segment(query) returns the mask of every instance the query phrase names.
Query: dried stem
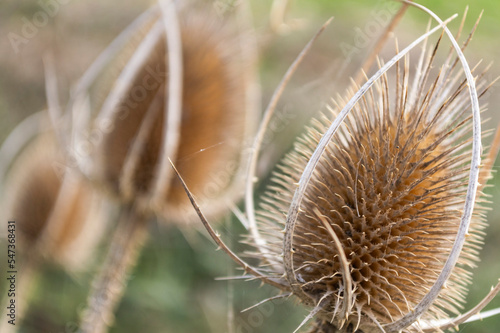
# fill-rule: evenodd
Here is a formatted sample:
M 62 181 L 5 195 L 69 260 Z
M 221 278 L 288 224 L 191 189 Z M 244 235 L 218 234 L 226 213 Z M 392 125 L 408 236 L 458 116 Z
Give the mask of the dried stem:
M 169 160 L 176 158 L 180 136 L 182 105 L 183 67 L 181 34 L 176 6 L 174 0 L 159 0 L 159 4 L 162 12 L 162 19 L 166 34 L 166 39 L 168 51 L 166 55 L 166 59 L 168 71 L 168 85 L 166 85 L 166 96 L 168 96 L 168 103 L 166 103 L 164 111 L 165 113 L 163 129 L 163 139 L 161 148 L 160 159 L 156 171 L 156 176 L 157 180 L 152 192 L 153 204 L 159 207 L 163 204 L 170 184 L 171 174 L 171 169 L 168 168 Z
M 344 250 L 343 249 L 342 244 L 340 240 L 330 224 L 317 208 L 314 208 L 314 212 L 328 232 L 332 239 L 339 255 L 340 266 L 342 271 L 341 273 L 343 282 L 344 292 L 342 314 L 340 315 L 341 319 L 347 319 L 352 305 L 353 299 L 353 293 L 351 272 L 349 268 L 349 264 Z M 340 298 L 340 295 L 337 296 Z
M 239 41 L 239 47 L 241 51 L 242 61 L 245 66 L 243 74 L 243 80 L 245 87 L 245 98 L 244 102 L 245 112 L 245 139 L 239 168 L 234 177 L 236 179 L 244 179 L 249 167 L 249 147 L 256 133 L 258 122 L 261 116 L 261 112 L 262 94 L 260 86 L 259 65 L 260 51 L 257 38 L 257 33 L 253 26 L 253 19 L 251 7 L 249 1 L 242 1 L 237 8 L 237 23 L 240 36 Z M 228 202 L 228 206 L 234 210 L 234 198 L 241 195 L 241 190 L 242 182 L 236 181 L 230 185 L 224 198 L 224 202 Z M 244 224 L 245 228 L 248 229 L 248 224 Z
M 268 284 L 276 287 L 282 290 L 287 290 L 286 286 L 276 279 L 268 277 L 255 268 L 249 265 L 235 254 L 222 240 L 219 235 L 212 227 L 204 215 L 189 189 L 171 160 L 170 162 L 172 167 L 176 175 L 181 183 L 189 198 L 201 221 L 204 226 L 208 232 L 210 236 L 218 246 L 220 248 L 229 255 L 232 260 L 243 268 L 245 273 L 249 273 L 253 275 L 264 282 Z
M 473 316 L 476 315 L 480 318 L 481 316 L 480 312 L 485 306 L 489 304 L 494 297 L 500 292 L 500 280 L 496 286 L 491 289 L 487 296 L 482 299 L 477 305 L 466 313 L 453 319 L 445 324 L 439 325 L 438 328 L 443 331 L 457 326 L 465 322 L 471 321 L 474 319 Z M 424 332 L 433 332 L 437 329 L 435 327 L 427 329 L 424 329 Z
M 60 123 L 63 119 L 63 115 L 59 100 L 58 88 L 53 55 L 49 53 L 44 56 L 43 60 L 45 76 L 46 95 L 48 107 L 48 113 L 57 139 L 61 147 L 63 147 L 66 140 L 66 136 L 64 132 L 65 126 L 61 129 Z
M 426 295 L 414 309 L 401 318 L 394 322 L 385 326 L 386 331 L 391 332 L 398 332 L 415 322 L 434 302 L 443 286 L 450 276 L 457 262 L 464 244 L 466 235 L 468 232 L 478 186 L 478 182 L 481 150 L 481 129 L 480 112 L 477 92 L 475 85 L 475 80 L 471 73 L 468 63 L 453 35 L 438 16 L 428 9 L 420 5 L 406 1 L 405 2 L 422 10 L 427 13 L 443 26 L 445 32 L 448 36 L 455 50 L 464 70 L 468 85 L 471 102 L 473 118 L 473 139 L 471 163 L 468 186 L 461 221 L 456 238 L 449 256 L 440 274 L 435 283 Z
M 259 154 L 266 130 L 276 108 L 277 104 L 289 81 L 296 70 L 304 58 L 311 48 L 313 43 L 330 23 L 333 18 L 330 18 L 319 30 L 306 45 L 289 68 L 280 83 L 277 87 L 266 109 L 253 144 L 246 180 L 245 193 L 245 206 L 248 219 L 248 228 L 257 248 L 258 248 L 260 252 L 266 254 L 269 252 L 265 246 L 265 242 L 260 235 L 256 224 L 253 191 L 253 187 L 257 164 Z
M 236 329 L 235 320 L 234 295 L 235 297 L 235 280 L 227 280 L 227 303 L 228 307 L 227 316 L 227 333 L 235 333 Z M 231 277 L 234 273 L 234 266 L 230 263 L 227 268 L 227 275 Z M 228 214 L 225 223 L 228 229 L 231 229 L 233 225 L 231 219 Z M 231 241 L 228 246 L 232 246 Z
M 97 58 L 89 67 L 79 80 L 72 90 L 71 97 L 66 110 L 69 113 L 73 108 L 76 101 L 82 98 L 86 93 L 95 80 L 101 72 L 121 49 L 125 45 L 130 41 L 131 36 L 136 33 L 138 29 L 152 18 L 157 15 L 157 7 L 154 6 L 142 14 L 121 32 Z
M 123 97 L 127 95 L 132 87 L 133 79 L 142 68 L 150 55 L 155 46 L 162 36 L 164 28 L 161 22 L 156 22 L 140 44 L 120 74 L 117 81 L 123 83 L 115 85 L 105 100 L 101 109 L 94 122 L 99 123 L 108 119 L 113 119 L 113 114 L 115 111 L 115 105 L 121 101 Z M 82 137 L 87 128 L 90 128 L 91 117 L 89 109 L 83 111 L 77 106 L 84 101 L 77 98 L 73 113 L 73 126 L 74 144 L 86 141 Z M 74 156 L 79 165 L 82 173 L 90 178 L 91 171 L 91 167 L 86 154 L 78 154 L 78 147 L 75 145 L 75 152 Z
M 124 293 L 127 283 L 127 279 L 137 260 L 141 249 L 147 237 L 147 219 L 143 213 L 137 211 L 135 207 L 123 207 L 120 219 L 113 236 L 110 247 L 103 265 L 102 270 L 93 282 L 86 309 L 84 313 L 79 333 L 102 333 L 106 332 L 108 327 L 113 323 L 115 310 Z
M 81 137 L 85 131 L 89 127 L 90 119 L 90 110 L 82 110 L 81 108 L 85 105 L 88 98 L 88 90 L 97 78 L 117 53 L 129 42 L 131 37 L 136 33 L 140 27 L 157 15 L 157 7 L 154 6 L 142 14 L 121 32 L 97 58 L 89 67 L 71 90 L 71 96 L 66 108 L 66 114 L 71 115 L 72 119 L 72 134 L 71 143 L 74 150 L 74 157 L 83 169 L 83 173 L 88 175 L 87 171 L 86 161 L 81 158 L 80 154 L 76 153 L 78 150 L 76 144 L 83 141 Z

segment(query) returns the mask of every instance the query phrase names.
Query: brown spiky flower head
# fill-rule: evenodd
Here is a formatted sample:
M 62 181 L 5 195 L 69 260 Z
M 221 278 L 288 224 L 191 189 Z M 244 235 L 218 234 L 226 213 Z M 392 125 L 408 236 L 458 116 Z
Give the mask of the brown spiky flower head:
M 96 191 L 73 169 L 67 168 L 66 155 L 56 137 L 55 131 L 46 125 L 46 112 L 40 112 L 32 115 L 19 124 L 7 138 L 0 149 L 0 194 L 2 210 L 9 220 L 7 239 L 10 258 L 8 265 L 11 272 L 16 272 L 16 325 L 12 325 L 7 321 L 0 322 L 0 332 L 13 332 L 19 325 L 26 313 L 34 282 L 46 262 L 56 263 L 70 273 L 80 273 L 89 267 L 99 240 L 101 239 L 107 224 L 105 218 L 106 205 Z M 6 304 L 3 304 L 2 318 L 5 314 Z
M 176 164 L 208 209 L 215 213 L 226 207 L 228 201 L 234 200 L 237 186 L 232 186 L 238 172 L 242 167 L 240 162 L 243 142 L 251 130 L 254 115 L 248 115 L 245 99 L 245 74 L 239 40 L 233 24 L 207 12 L 188 6 L 170 17 L 157 7 L 142 16 L 149 15 L 131 35 L 127 44 L 117 51 L 110 67 L 89 94 L 94 100 L 92 116 L 75 122 L 75 131 L 78 137 L 74 151 L 84 173 L 92 180 L 103 187 L 126 205 L 132 203 L 146 210 L 152 210 L 170 220 L 187 221 L 192 217 L 192 210 L 179 183 L 172 176 L 169 158 Z
M 356 85 L 343 97 L 336 98 L 323 114 L 312 121 L 306 132 L 280 164 L 261 203 L 257 218 L 260 237 L 257 247 L 262 269 L 286 285 L 288 290 L 313 309 L 310 316 L 317 318 L 313 332 L 364 332 L 419 331 L 460 311 L 471 279 L 470 269 L 476 265 L 481 244 L 485 210 L 479 190 L 464 247 L 448 280 L 428 309 L 415 321 L 396 327 L 394 323 L 415 310 L 437 281 L 451 252 L 461 224 L 471 168 L 473 120 L 468 85 L 458 58 L 445 53 L 441 59 L 440 38 L 431 49 L 424 48 L 421 54 L 399 52 L 400 59 L 387 72 L 381 63 L 372 86 L 365 89 Z M 331 139 L 324 141 L 332 127 L 357 93 L 360 97 Z M 324 152 L 317 154 L 322 142 L 326 142 Z M 484 182 L 488 172 L 482 171 L 480 177 Z M 318 155 L 317 163 L 311 171 L 310 166 Z M 479 88 L 484 90 L 484 83 L 478 83 Z M 304 183 L 309 171 L 311 178 Z
M 174 176 L 170 161 L 176 165 L 212 216 L 222 214 L 241 194 L 241 171 L 246 168 L 242 162 L 245 139 L 251 133 L 256 113 L 251 111 L 247 90 L 250 74 L 245 65 L 251 62 L 242 51 L 242 37 L 231 18 L 223 18 L 215 15 L 214 6 L 196 5 L 192 2 L 159 1 L 157 6 L 153 7 L 133 22 L 99 57 L 110 63 L 110 68 L 92 66 L 81 82 L 90 81 L 91 73 L 101 73 L 94 75 L 95 85 L 82 85 L 82 100 L 91 102 L 80 108 L 76 97 L 71 106 L 77 115 L 74 123 L 75 145 L 73 150 L 80 169 L 89 179 L 112 195 L 120 203 L 121 215 L 100 274 L 94 279 L 93 288 L 89 295 L 87 308 L 82 317 L 81 331 L 87 333 L 106 332 L 113 319 L 114 310 L 123 294 L 127 276 L 138 258 L 138 254 L 147 235 L 148 222 L 153 215 L 160 216 L 162 221 L 184 223 L 194 221 L 194 213 L 181 185 Z
M 74 170 L 67 169 L 63 153 L 52 130 L 37 131 L 31 136 L 27 124 L 41 118 L 41 112 L 30 117 L 16 128 L 10 138 L 14 138 L 16 133 L 22 133 L 24 142 L 6 141 L 10 148 L 18 147 L 11 161 L 5 164 L 3 191 L 5 213 L 16 223 L 20 247 L 24 256 L 36 262 L 40 261 L 41 257 L 57 262 L 68 270 L 80 270 L 86 267 L 95 246 L 106 225 L 103 220 L 103 205 L 95 192 Z

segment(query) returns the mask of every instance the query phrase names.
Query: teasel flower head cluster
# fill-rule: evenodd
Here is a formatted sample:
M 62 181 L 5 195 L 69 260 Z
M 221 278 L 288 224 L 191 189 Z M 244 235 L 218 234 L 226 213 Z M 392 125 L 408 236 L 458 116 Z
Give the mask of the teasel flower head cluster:
M 212 216 L 222 215 L 242 194 L 242 172 L 246 167 L 244 146 L 253 130 L 258 115 L 254 108 L 256 98 L 253 92 L 254 61 L 249 47 L 243 43 L 246 38 L 232 18 L 224 19 L 215 16 L 212 8 L 190 2 L 179 4 L 172 0 L 163 0 L 144 13 L 119 35 L 99 57 L 84 75 L 75 89 L 68 108 L 73 115 L 73 153 L 78 169 L 88 180 L 118 203 L 120 214 L 101 272 L 94 279 L 86 308 L 83 312 L 80 329 L 84 333 L 106 332 L 114 320 L 114 312 L 125 290 L 127 277 L 137 261 L 140 251 L 148 236 L 150 221 L 156 218 L 169 227 L 175 222 L 189 232 L 193 230 L 191 222 L 197 219 L 181 185 L 175 177 L 168 161 L 175 161 Z
M 96 61 L 96 68 L 90 68 L 69 105 L 74 114 L 74 153 L 79 168 L 88 179 L 114 197 L 123 205 L 134 205 L 144 211 L 155 213 L 165 221 L 188 222 L 193 220 L 192 210 L 182 188 L 173 175 L 167 159 L 173 160 L 186 175 L 193 188 L 213 215 L 220 215 L 241 193 L 243 146 L 254 129 L 258 114 L 247 107 L 249 102 L 247 74 L 252 66 L 241 49 L 244 37 L 236 32 L 235 23 L 207 13 L 211 9 L 190 2 L 183 5 L 175 5 L 169 1 L 162 1 L 135 21 L 101 56 L 105 61 Z
M 11 325 L 7 320 L 0 322 L 0 330 L 5 333 L 14 331 L 24 319 L 32 294 L 34 283 L 46 267 L 47 263 L 56 264 L 74 277 L 81 277 L 93 263 L 98 243 L 102 238 L 108 224 L 106 218 L 108 207 L 107 203 L 77 172 L 66 166 L 66 148 L 58 135 L 65 135 L 64 131 L 56 131 L 49 121 L 49 114 L 45 111 L 40 111 L 23 120 L 8 136 L 0 149 L 0 178 L 2 209 L 13 226 L 8 235 L 6 247 L 10 250 L 11 258 L 9 265 L 11 272 L 16 272 L 16 313 L 17 325 Z
M 20 251 L 28 257 L 44 258 L 60 264 L 69 271 L 79 271 L 85 268 L 91 257 L 95 246 L 107 224 L 103 220 L 106 205 L 77 172 L 66 167 L 65 158 L 65 149 L 58 140 L 56 132 L 48 121 L 48 113 L 43 111 L 34 114 L 19 124 L 6 139 L 0 151 L 3 158 L 1 167 L 3 210 L 18 226 Z
M 481 141 L 478 98 L 487 91 L 489 83 L 483 79 L 485 72 L 471 71 L 460 47 L 444 22 L 429 10 L 419 5 L 411 4 L 429 13 L 439 24 L 402 50 L 385 64 L 379 59 L 379 70 L 361 86 L 354 83 L 344 96 L 336 97 L 321 115 L 314 119 L 276 169 L 254 218 L 252 199 L 247 197 L 248 243 L 256 250 L 249 254 L 260 261 L 260 268 L 249 265 L 228 249 L 207 221 L 192 195 L 187 191 L 202 221 L 214 239 L 245 271 L 282 291 L 281 297 L 294 296 L 311 311 L 299 328 L 314 317 L 310 332 L 435 332 L 454 327 L 479 312 L 500 289 L 499 283 L 476 308 L 460 316 L 472 276 L 471 269 L 477 265 L 484 235 L 486 202 L 482 189 L 490 174 L 492 163 L 498 147 L 493 148 L 480 169 Z M 429 35 L 439 30 L 443 32 L 434 45 L 430 45 Z M 441 58 L 442 46 L 447 38 L 451 41 L 450 51 Z M 422 42 L 425 47 L 415 56 L 413 49 Z M 462 47 L 468 46 L 472 33 Z

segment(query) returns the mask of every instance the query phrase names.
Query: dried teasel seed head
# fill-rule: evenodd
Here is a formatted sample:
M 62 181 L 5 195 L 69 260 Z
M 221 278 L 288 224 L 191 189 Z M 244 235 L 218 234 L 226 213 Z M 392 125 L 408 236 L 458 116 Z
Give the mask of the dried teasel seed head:
M 242 146 L 255 116 L 248 113 L 245 107 L 245 84 L 243 78 L 245 69 L 238 44 L 238 38 L 228 22 L 223 22 L 198 9 L 186 8 L 178 12 L 182 56 L 182 92 L 178 143 L 171 151 L 173 161 L 203 204 L 215 213 L 223 209 L 228 200 L 233 201 L 236 196 L 234 182 L 241 167 Z M 133 52 L 126 48 L 126 60 L 121 59 L 124 68 L 91 124 L 90 132 L 97 132 L 99 137 L 89 157 L 90 172 L 83 171 L 93 180 L 103 186 L 125 203 L 142 202 L 145 209 L 152 209 L 172 220 L 189 220 L 193 215 L 189 202 L 177 180 L 170 177 L 163 198 L 155 190 L 159 176 L 164 144 L 171 144 L 165 141 L 165 118 L 169 116 L 165 106 L 169 103 L 168 88 L 170 71 L 166 60 L 170 51 L 166 43 L 164 23 L 156 15 L 153 21 L 146 23 L 133 40 Z
M 74 170 L 66 169 L 65 161 L 52 132 L 47 132 L 37 135 L 20 151 L 12 162 L 6 175 L 3 192 L 5 209 L 10 219 L 16 221 L 16 229 L 19 234 L 18 240 L 22 250 L 26 255 L 31 257 L 41 255 L 60 264 L 66 269 L 73 271 L 78 271 L 85 268 L 91 257 L 92 251 L 104 230 L 103 205 L 89 184 L 82 179 Z
M 313 121 L 278 168 L 260 206 L 258 221 L 261 239 L 255 256 L 261 259 L 262 270 L 279 279 L 285 274 L 290 281 L 283 256 L 291 256 L 295 275 L 301 291 L 295 294 L 304 304 L 316 307 L 312 313 L 317 320 L 312 332 L 380 332 L 382 326 L 393 322 L 414 310 L 436 281 L 450 253 L 460 224 L 469 178 L 472 141 L 472 120 L 467 82 L 452 56 L 448 57 L 438 71 L 434 70 L 440 39 L 431 51 L 424 49 L 414 73 L 410 68 L 409 56 L 400 61 L 374 84 L 357 103 L 328 144 L 305 190 L 294 229 L 290 253 L 284 253 L 284 229 L 287 214 L 300 178 L 317 145 L 335 117 L 359 87 L 349 90 L 345 98 L 337 98 L 324 114 Z M 447 319 L 461 310 L 471 279 L 470 268 L 475 267 L 482 242 L 486 200 L 478 192 L 468 236 L 456 267 L 436 300 L 419 320 Z M 419 331 L 418 322 L 403 331 Z M 488 170 L 483 170 L 482 178 L 487 179 Z

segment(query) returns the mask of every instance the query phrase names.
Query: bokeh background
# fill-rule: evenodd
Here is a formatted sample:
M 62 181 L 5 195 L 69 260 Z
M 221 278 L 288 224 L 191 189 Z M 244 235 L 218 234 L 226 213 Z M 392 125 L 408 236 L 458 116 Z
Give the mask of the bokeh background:
M 203 230 L 167 228 L 152 223 L 151 237 L 129 282 L 128 288 L 116 315 L 116 323 L 110 331 L 115 333 L 142 332 L 239 332 L 281 333 L 292 332 L 307 313 L 291 300 L 273 302 L 240 314 L 241 310 L 275 294 L 271 287 L 261 286 L 258 281 L 220 281 L 215 278 L 241 274 L 221 251 L 217 252 Z M 56 60 L 61 100 L 67 100 L 69 88 L 95 58 L 122 29 L 152 3 L 140 0 L 79 0 L 67 1 L 1 0 L 0 5 L 0 141 L 25 117 L 46 107 L 42 55 L 51 52 Z M 262 154 L 261 170 L 263 177 L 259 190 L 265 185 L 265 174 L 287 149 L 308 119 L 337 93 L 342 94 L 349 77 L 355 74 L 373 41 L 359 44 L 360 33 L 382 18 L 377 13 L 399 5 L 395 2 L 382 0 L 292 0 L 286 19 L 295 29 L 280 35 L 271 33 L 268 25 L 270 0 L 251 0 L 257 38 L 261 46 L 261 60 L 260 71 L 264 106 L 289 65 L 316 29 L 332 15 L 336 18 L 320 39 L 294 77 L 278 108 L 282 114 L 283 130 L 271 135 Z M 80 276 L 70 276 L 58 267 L 47 265 L 36 283 L 32 303 L 20 332 L 45 332 L 58 333 L 75 332 L 79 314 L 85 303 L 91 277 L 97 271 L 97 264 Z M 467 33 L 483 8 L 484 14 L 477 32 L 466 53 L 473 64 L 482 58 L 486 64 L 499 58 L 500 2 L 493 0 L 476 0 L 434 1 L 419 1 L 444 18 L 464 11 L 466 5 L 470 5 L 466 28 Z M 489 225 L 481 263 L 474 273 L 474 281 L 468 298 L 469 308 L 485 295 L 500 276 L 500 178 L 497 174 L 487 191 L 492 197 L 492 209 L 488 215 Z M 43 8 L 42 3 L 55 1 L 59 6 L 55 14 L 15 52 L 7 36 L 12 32 L 20 34 L 24 23 Z M 427 16 L 411 8 L 396 30 L 401 46 L 424 31 L 428 20 Z M 229 243 L 240 252 L 245 249 L 239 242 L 244 229 L 235 218 L 229 216 L 221 220 L 218 228 Z M 485 128 L 496 128 L 499 122 L 500 83 L 491 88 Z M 500 326 L 500 316 L 460 326 L 459 332 L 497 333 Z M 217 0 L 212 3 L 216 11 L 222 15 L 230 15 L 239 2 L 235 0 Z M 0 257 L 1 295 L 4 291 L 5 243 L 1 243 Z M 500 75 L 500 64 L 497 60 L 489 73 L 490 80 Z M 96 254 L 95 263 L 100 262 L 106 246 L 105 240 Z M 345 53 L 345 45 L 359 47 L 349 57 Z M 500 298 L 496 298 L 488 308 L 500 307 Z M 456 28 L 458 21 L 450 26 Z

